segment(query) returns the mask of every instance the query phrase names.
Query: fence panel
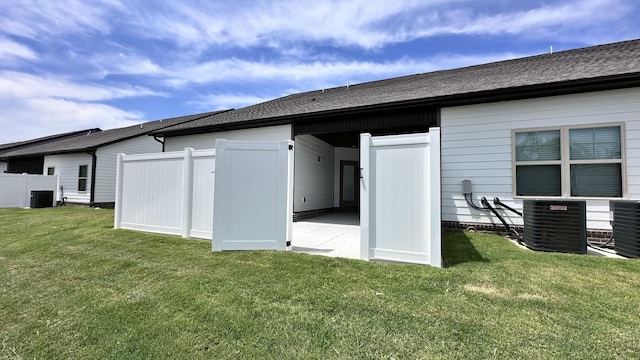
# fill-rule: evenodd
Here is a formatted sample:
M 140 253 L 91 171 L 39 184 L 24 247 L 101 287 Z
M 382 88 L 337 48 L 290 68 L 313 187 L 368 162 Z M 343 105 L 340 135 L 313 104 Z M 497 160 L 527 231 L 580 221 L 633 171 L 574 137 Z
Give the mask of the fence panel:
M 55 206 L 57 197 L 58 179 L 57 175 L 53 176 L 25 174 L 0 174 L 0 208 L 24 208 L 30 206 L 31 194 L 32 191 L 53 191 L 53 201 L 51 205 Z
M 212 237 L 213 188 L 215 161 L 215 150 L 195 150 L 188 148 L 180 152 L 131 155 L 118 154 L 116 189 L 116 201 L 114 227 L 119 228 L 208 239 Z
M 361 134 L 361 209 L 361 258 L 366 260 L 375 259 L 429 264 L 435 267 L 441 267 L 440 205 L 440 137 L 439 128 L 431 128 L 429 133 L 373 137 L 369 134 Z

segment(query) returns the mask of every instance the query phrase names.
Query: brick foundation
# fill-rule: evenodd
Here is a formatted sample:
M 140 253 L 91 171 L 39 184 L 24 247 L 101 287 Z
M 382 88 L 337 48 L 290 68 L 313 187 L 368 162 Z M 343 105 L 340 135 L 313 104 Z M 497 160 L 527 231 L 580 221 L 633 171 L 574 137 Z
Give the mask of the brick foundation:
M 445 231 L 468 231 L 487 232 L 496 233 L 500 235 L 506 236 L 507 234 L 506 228 L 501 224 L 471 223 L 465 223 L 449 221 L 442 221 L 442 229 Z M 587 241 L 596 244 L 603 244 L 610 240 L 612 234 L 612 230 L 592 229 L 587 229 Z M 512 226 L 518 233 L 523 234 L 524 230 L 523 226 L 517 226 Z

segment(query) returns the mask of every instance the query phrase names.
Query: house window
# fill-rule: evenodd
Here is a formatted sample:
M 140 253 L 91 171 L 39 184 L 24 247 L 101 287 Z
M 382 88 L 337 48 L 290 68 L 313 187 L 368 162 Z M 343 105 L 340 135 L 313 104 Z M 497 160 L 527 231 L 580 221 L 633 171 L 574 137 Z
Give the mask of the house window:
M 55 167 L 48 167 L 47 170 L 47 175 L 55 175 Z
M 550 197 L 569 197 L 588 198 L 593 197 L 618 198 L 623 196 L 623 163 L 621 125 L 613 126 L 581 127 L 565 127 L 550 129 L 519 131 L 514 131 L 515 173 L 515 196 Z
M 88 165 L 80 165 L 79 167 L 78 180 L 78 191 L 81 192 L 85 192 L 87 189 L 87 177 Z

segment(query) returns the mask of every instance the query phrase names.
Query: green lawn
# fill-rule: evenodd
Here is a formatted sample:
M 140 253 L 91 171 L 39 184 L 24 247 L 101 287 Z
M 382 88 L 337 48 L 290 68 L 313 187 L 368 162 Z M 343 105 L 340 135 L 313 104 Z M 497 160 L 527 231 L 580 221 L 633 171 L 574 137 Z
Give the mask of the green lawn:
M 421 358 L 440 359 L 637 359 L 640 355 L 640 261 L 562 254 L 538 253 L 518 248 L 501 237 L 476 233 L 448 233 L 443 240 L 446 269 L 436 269 L 424 266 L 366 262 L 286 252 L 239 252 L 211 253 L 209 242 L 112 229 L 114 211 L 78 208 L 0 210 L 0 359 L 103 359 L 107 358 L 170 359 L 218 358 L 405 359 Z

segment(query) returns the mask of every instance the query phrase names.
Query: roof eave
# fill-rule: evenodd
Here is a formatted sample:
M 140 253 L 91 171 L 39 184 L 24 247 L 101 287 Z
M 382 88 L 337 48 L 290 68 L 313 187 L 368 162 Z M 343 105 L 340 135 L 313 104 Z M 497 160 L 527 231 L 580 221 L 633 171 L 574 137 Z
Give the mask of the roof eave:
M 98 147 L 86 147 L 88 148 L 75 149 L 71 149 L 56 151 L 49 151 L 33 153 L 25 154 L 14 155 L 4 156 L 0 156 L 0 159 L 6 160 L 11 159 L 17 159 L 24 158 L 45 156 L 54 155 L 62 155 L 78 153 L 88 153 L 97 151 Z
M 155 131 L 151 135 L 166 137 L 182 136 L 203 133 L 274 125 L 289 124 L 302 120 L 312 120 L 334 116 L 343 116 L 358 113 L 392 110 L 410 107 L 441 107 L 458 106 L 482 103 L 524 99 L 596 91 L 626 88 L 640 86 L 640 72 L 600 77 L 512 87 L 481 91 L 407 100 L 345 108 L 327 110 L 316 112 L 294 114 L 282 116 L 211 125 L 193 128 L 169 131 L 165 132 Z
M 109 141 L 92 145 L 88 147 L 83 147 L 60 150 L 46 151 L 15 155 L 4 156 L 0 155 L 0 159 L 12 159 L 34 157 L 63 154 L 82 153 L 87 153 L 96 152 L 99 148 L 107 146 L 142 136 L 150 135 L 156 130 L 148 130 L 125 136 Z M 216 114 L 231 110 L 220 110 L 220 111 L 194 118 L 176 122 L 175 124 L 167 125 L 167 127 L 175 126 Z M 168 119 L 158 120 L 163 121 Z M 144 122 L 142 125 L 144 128 Z

